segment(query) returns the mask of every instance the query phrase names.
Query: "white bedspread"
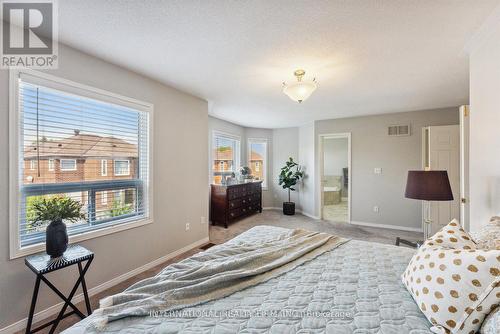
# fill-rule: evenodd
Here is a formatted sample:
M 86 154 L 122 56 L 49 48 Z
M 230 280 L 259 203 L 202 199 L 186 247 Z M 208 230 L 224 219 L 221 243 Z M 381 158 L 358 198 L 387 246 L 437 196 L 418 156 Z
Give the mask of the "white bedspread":
M 412 249 L 352 240 L 307 262 L 280 276 L 220 299 L 197 306 L 181 310 L 182 313 L 162 314 L 138 318 L 130 317 L 109 323 L 105 332 L 114 333 L 299 333 L 376 333 L 412 334 L 429 333 L 430 325 L 400 281 L 400 276 L 414 252 Z M 282 228 L 263 226 L 252 229 L 229 241 L 226 245 L 272 237 L 283 232 Z M 84 333 L 93 315 L 70 328 L 65 333 Z

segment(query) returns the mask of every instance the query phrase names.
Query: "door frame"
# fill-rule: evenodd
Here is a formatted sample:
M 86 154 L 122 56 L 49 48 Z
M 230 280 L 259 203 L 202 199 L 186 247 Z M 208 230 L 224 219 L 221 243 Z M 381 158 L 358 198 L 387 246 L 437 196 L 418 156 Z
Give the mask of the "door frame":
M 469 105 L 462 105 L 459 110 L 460 118 L 459 116 L 460 134 L 460 222 L 462 226 L 466 231 L 470 230 L 469 185 L 469 152 L 470 114 L 470 109 Z
M 318 205 L 319 215 L 320 219 L 324 220 L 323 213 L 323 188 L 324 168 L 324 139 L 334 139 L 347 138 L 348 142 L 348 185 L 348 202 L 347 223 L 351 224 L 352 188 L 352 151 L 351 132 L 346 132 L 344 133 L 338 133 L 320 134 L 318 137 L 319 141 L 318 145 L 319 151 L 318 150 L 319 156 L 318 155 L 319 165 L 319 177 L 317 183 L 317 188 L 319 201 Z

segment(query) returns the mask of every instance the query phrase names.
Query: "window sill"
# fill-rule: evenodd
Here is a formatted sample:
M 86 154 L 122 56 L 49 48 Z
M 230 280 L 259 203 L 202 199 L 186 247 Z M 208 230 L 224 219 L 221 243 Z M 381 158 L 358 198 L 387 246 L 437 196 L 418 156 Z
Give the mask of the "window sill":
M 142 226 L 153 223 L 153 219 L 149 218 L 138 220 L 111 226 L 96 230 L 90 231 L 75 235 L 69 237 L 69 244 L 71 244 L 115 233 Z M 15 259 L 36 253 L 40 252 L 45 251 L 45 243 L 39 243 L 32 245 L 28 246 L 18 249 L 12 251 L 10 255 L 11 260 Z

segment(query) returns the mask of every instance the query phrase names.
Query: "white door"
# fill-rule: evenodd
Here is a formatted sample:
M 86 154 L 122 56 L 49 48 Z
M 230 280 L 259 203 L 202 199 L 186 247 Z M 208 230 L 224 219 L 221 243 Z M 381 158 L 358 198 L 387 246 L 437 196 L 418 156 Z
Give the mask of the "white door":
M 447 170 L 454 199 L 453 201 L 436 201 L 430 202 L 430 218 L 432 222 L 430 229 L 430 235 L 434 234 L 453 219 L 460 219 L 460 136 L 459 125 L 450 125 L 446 126 L 433 126 L 429 127 L 429 165 L 432 170 Z
M 464 229 L 469 230 L 470 227 L 469 222 L 470 213 L 469 215 L 469 127 L 470 119 L 469 114 L 470 110 L 468 105 L 460 106 L 460 204 L 461 208 L 460 213 L 460 221 Z

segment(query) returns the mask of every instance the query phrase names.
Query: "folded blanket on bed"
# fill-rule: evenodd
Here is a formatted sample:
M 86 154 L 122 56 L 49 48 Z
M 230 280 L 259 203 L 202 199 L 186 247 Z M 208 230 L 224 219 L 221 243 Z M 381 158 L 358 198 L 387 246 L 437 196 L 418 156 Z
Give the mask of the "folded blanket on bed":
M 93 313 L 95 317 L 89 325 L 102 330 L 108 322 L 131 316 L 146 316 L 157 311 L 170 311 L 192 306 L 227 296 L 233 293 L 276 277 L 348 241 L 334 235 L 297 229 L 287 231 L 272 239 L 249 243 L 242 241 L 228 245 L 223 244 L 212 248 L 205 252 L 199 253 L 180 262 L 168 266 L 155 276 L 134 284 L 121 293 L 101 300 L 100 308 Z

